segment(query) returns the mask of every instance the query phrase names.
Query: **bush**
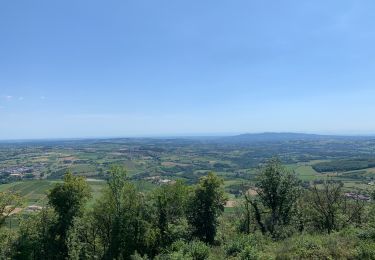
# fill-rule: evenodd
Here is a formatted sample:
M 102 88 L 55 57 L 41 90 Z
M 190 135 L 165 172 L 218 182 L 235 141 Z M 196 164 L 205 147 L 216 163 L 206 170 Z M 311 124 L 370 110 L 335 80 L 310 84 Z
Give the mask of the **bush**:
M 237 256 L 244 248 L 248 243 L 246 242 L 248 242 L 246 238 L 248 238 L 245 236 L 241 236 L 231 241 L 224 247 L 226 255 L 229 256 Z
M 254 247 L 250 246 L 246 246 L 239 255 L 240 259 L 245 260 L 254 260 L 259 259 L 259 253 Z
M 255 259 L 257 258 L 254 256 L 258 256 L 258 252 L 262 249 L 267 242 L 262 235 L 255 234 L 251 234 L 249 235 L 242 235 L 237 237 L 228 243 L 224 246 L 225 253 L 227 257 L 234 256 L 240 256 L 241 259 Z
M 167 253 L 163 254 L 157 256 L 156 259 L 163 260 L 174 260 L 183 259 L 200 260 L 204 260 L 209 258 L 210 252 L 210 248 L 204 243 L 200 241 L 194 241 L 187 243 L 181 240 L 172 244 L 169 251 Z
M 130 257 L 131 260 L 147 260 L 150 259 L 146 256 L 148 255 L 141 256 L 138 252 L 134 252 L 136 253 L 131 256 Z
M 207 245 L 200 241 L 193 241 L 186 246 L 184 252 L 185 255 L 190 256 L 195 260 L 203 260 L 208 259 L 209 255 L 209 248 Z
M 290 239 L 288 239 L 279 244 L 276 250 L 276 258 L 279 259 L 352 259 L 355 255 L 355 251 L 354 249 L 357 241 L 355 237 L 349 234 L 346 236 L 340 233 L 337 233 L 329 235 L 304 235 L 296 236 Z
M 17 238 L 17 234 L 13 231 L 7 228 L 0 228 L 0 259 L 11 259 L 12 255 L 13 252 L 14 254 L 14 249 L 12 244 L 16 239 Z
M 369 228 L 371 229 L 367 229 L 359 232 L 358 237 L 362 240 L 373 240 L 374 242 L 375 238 L 375 229 L 373 228 Z
M 356 249 L 356 254 L 357 252 L 356 258 L 359 259 L 375 259 L 375 243 L 371 242 L 363 242 L 359 244 L 359 245 Z

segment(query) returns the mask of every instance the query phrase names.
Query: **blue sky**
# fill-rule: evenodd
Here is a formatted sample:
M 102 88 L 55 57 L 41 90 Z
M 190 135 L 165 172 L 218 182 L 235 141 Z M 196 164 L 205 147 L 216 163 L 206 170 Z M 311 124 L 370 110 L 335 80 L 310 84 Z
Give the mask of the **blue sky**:
M 348 134 L 375 134 L 375 17 L 375 1 L 328 1 L 258 1 L 248 0 L 225 1 L 165 0 L 103 1 L 89 0 L 39 1 L 19 0 L 15 1 L 0 1 L 0 139 L 77 137 L 190 135 L 277 131 Z

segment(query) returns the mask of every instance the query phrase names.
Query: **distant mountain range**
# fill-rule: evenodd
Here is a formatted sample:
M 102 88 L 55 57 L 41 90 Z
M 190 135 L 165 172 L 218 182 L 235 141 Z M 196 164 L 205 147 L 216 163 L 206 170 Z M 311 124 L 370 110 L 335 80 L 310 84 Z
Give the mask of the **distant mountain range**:
M 352 136 L 330 135 L 307 134 L 305 133 L 283 133 L 268 132 L 264 133 L 260 133 L 242 134 L 234 136 L 226 137 L 222 139 L 223 141 L 234 142 L 267 142 L 289 141 L 308 140 L 312 141 L 314 140 L 343 139 L 351 139 L 349 140 L 358 139 L 374 139 L 374 136 Z
M 128 137 L 106 138 L 70 138 L 52 139 L 8 140 L 0 140 L 0 144 L 19 144 L 21 145 L 25 143 L 43 144 L 47 143 L 51 144 L 60 143 L 104 142 L 111 141 L 131 141 L 157 140 L 161 141 L 166 140 L 178 140 L 182 141 L 191 140 L 196 140 L 214 142 L 241 143 L 270 142 L 300 141 L 339 140 L 375 140 L 375 135 L 362 136 L 360 135 L 354 136 L 356 135 L 325 135 L 301 133 L 285 132 L 265 132 L 263 133 L 249 133 L 232 136 L 193 136 L 159 137 Z

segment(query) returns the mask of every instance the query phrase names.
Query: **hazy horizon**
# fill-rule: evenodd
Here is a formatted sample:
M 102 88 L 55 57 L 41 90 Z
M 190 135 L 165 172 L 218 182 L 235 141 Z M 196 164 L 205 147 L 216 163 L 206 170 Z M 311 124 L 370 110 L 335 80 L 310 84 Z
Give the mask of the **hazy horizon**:
M 375 110 L 375 82 L 374 78 L 375 64 L 374 1 L 368 1 L 272 1 L 239 1 L 235 2 L 201 1 L 75 1 L 69 0 L 60 2 L 43 0 L 34 2 L 23 0 L 19 1 L 4 1 L 0 3 L 0 111 L 0 140 L 31 139 L 152 136 L 188 136 L 272 132 L 289 132 L 348 135 L 375 135 L 375 121 L 371 119 Z
M 275 134 L 285 134 L 308 135 L 326 136 L 341 137 L 375 137 L 375 133 L 360 134 L 352 133 L 319 133 L 297 132 L 242 132 L 238 133 L 201 133 L 191 134 L 187 133 L 177 134 L 153 135 L 133 135 L 111 136 L 82 136 L 60 137 L 40 137 L 32 138 L 0 139 L 0 142 L 13 142 L 32 141 L 57 140 L 55 141 L 64 140 L 90 140 L 99 139 L 103 140 L 110 139 L 135 139 L 139 138 L 150 139 L 165 139 L 174 138 L 178 139 L 189 138 L 207 138 L 230 137 L 234 137 L 242 135 L 252 135 Z

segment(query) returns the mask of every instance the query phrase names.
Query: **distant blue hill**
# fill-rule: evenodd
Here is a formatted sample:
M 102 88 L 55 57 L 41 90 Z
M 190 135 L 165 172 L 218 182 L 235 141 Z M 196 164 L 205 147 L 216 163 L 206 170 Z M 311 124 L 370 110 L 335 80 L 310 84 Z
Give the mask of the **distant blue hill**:
M 267 132 L 265 133 L 260 133 L 242 134 L 234 136 L 226 137 L 222 138 L 222 141 L 233 142 L 268 142 L 291 141 L 307 141 L 320 140 L 339 139 L 341 140 L 346 139 L 350 140 L 357 139 L 374 139 L 375 137 L 363 136 L 350 136 L 328 135 L 309 134 L 303 133 L 281 133 Z

